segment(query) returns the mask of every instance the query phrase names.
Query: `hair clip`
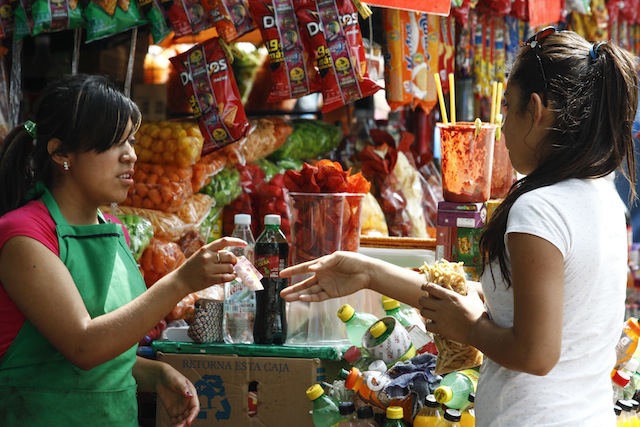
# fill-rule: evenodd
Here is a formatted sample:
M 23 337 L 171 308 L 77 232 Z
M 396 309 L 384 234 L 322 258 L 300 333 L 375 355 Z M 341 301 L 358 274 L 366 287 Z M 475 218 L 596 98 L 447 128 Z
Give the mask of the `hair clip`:
M 30 136 L 31 138 L 36 139 L 36 123 L 30 120 L 26 120 L 23 125 L 26 131 Z
M 596 60 L 597 58 L 599 47 L 607 43 L 604 41 L 599 42 L 599 43 L 592 45 L 589 53 L 592 59 L 592 60 Z

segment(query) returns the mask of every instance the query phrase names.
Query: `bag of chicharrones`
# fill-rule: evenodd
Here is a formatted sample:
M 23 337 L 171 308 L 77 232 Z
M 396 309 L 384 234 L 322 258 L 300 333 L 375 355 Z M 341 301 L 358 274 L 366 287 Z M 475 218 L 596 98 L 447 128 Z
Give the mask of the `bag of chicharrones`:
M 438 350 L 436 365 L 434 372 L 441 375 L 454 371 L 470 368 L 478 366 L 482 363 L 483 356 L 481 352 L 474 347 L 469 345 L 460 343 L 434 334 L 434 341 Z M 461 262 L 453 263 L 442 259 L 430 265 L 426 263 L 419 268 L 420 272 L 425 275 L 426 281 L 437 284 L 463 295 L 467 295 L 467 286 Z

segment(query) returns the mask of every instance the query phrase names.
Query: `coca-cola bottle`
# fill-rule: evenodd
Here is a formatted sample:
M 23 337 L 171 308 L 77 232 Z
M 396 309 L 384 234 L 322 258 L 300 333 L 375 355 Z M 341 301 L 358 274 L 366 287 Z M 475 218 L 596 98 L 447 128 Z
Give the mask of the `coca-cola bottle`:
M 280 297 L 280 293 L 288 284 L 288 279 L 280 278 L 279 272 L 288 266 L 289 252 L 289 245 L 280 227 L 281 219 L 279 215 L 270 214 L 264 216 L 264 229 L 257 239 L 255 245 L 255 266 L 263 276 L 261 280 L 264 290 L 256 292 L 256 312 L 253 332 L 255 344 L 284 344 L 287 334 L 286 309 L 285 300 Z

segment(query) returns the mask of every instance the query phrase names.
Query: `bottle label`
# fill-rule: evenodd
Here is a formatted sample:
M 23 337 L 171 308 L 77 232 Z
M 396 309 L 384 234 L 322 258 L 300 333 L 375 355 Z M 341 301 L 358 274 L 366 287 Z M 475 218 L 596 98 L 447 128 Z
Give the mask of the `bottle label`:
M 278 254 L 272 255 L 262 256 L 256 259 L 256 266 L 257 270 L 261 273 L 264 278 L 279 278 L 279 273 L 281 269 L 284 269 L 284 260 L 280 259 Z

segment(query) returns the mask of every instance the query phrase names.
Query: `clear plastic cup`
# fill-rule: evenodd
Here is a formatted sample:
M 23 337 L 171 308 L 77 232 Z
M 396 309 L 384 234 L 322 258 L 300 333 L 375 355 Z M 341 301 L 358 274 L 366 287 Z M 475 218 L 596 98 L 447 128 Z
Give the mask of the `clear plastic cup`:
M 437 125 L 440 131 L 442 180 L 444 201 L 464 203 L 484 202 L 490 199 L 491 193 L 491 183 L 496 124 L 482 123 L 478 133 L 473 122 L 458 122 L 454 125 L 439 123 Z

